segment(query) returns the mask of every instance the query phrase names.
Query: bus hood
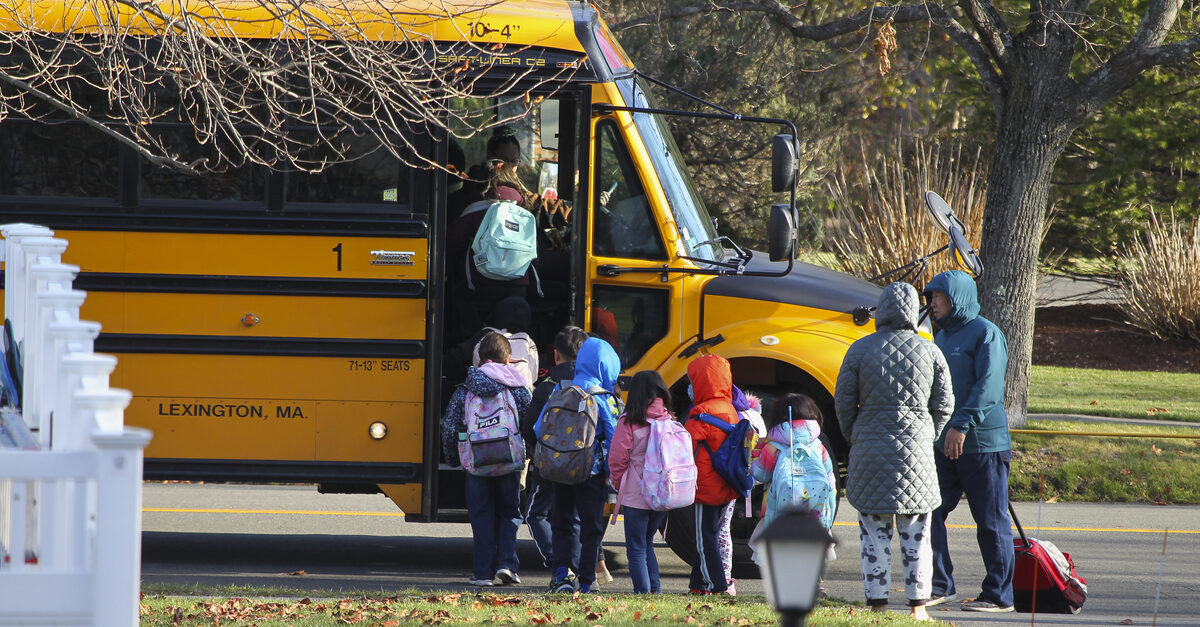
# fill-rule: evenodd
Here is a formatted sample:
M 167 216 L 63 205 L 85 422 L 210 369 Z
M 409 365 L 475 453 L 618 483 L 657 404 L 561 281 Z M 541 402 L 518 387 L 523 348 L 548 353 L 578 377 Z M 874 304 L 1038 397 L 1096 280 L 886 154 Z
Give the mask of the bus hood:
M 715 277 L 705 285 L 704 294 L 711 296 L 724 296 L 759 301 L 776 302 L 849 314 L 860 306 L 873 310 L 883 289 L 865 280 L 808 263 L 796 262 L 789 274 L 779 277 L 728 275 Z M 765 253 L 755 252 L 754 257 L 747 265 L 747 270 L 764 272 L 779 271 L 782 264 L 767 262 Z

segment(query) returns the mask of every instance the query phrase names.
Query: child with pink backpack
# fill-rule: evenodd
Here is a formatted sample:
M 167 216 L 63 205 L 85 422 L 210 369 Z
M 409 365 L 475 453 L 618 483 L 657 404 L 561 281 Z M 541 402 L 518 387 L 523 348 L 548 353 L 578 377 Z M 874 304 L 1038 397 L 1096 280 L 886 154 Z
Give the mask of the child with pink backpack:
M 625 524 L 625 542 L 631 579 L 636 593 L 659 593 L 661 589 L 658 565 L 653 546 L 653 537 L 665 519 L 668 510 L 690 505 L 694 499 L 697 475 L 691 449 L 691 437 L 669 412 L 671 398 L 665 382 L 657 372 L 648 370 L 636 373 L 631 381 L 624 413 L 618 421 L 610 448 L 609 467 L 611 480 L 618 492 L 617 503 L 619 512 L 623 507 Z
M 510 364 L 511 348 L 508 338 L 496 332 L 487 332 L 479 343 L 478 354 L 482 365 L 469 367 L 466 382 L 455 391 L 442 422 L 443 449 L 448 463 L 461 466 L 465 472 L 465 493 L 473 539 L 473 566 L 469 583 L 474 586 L 520 584 L 516 546 L 519 521 L 520 477 L 526 461 L 525 444 L 519 430 L 519 419 L 526 411 L 531 399 L 523 372 Z

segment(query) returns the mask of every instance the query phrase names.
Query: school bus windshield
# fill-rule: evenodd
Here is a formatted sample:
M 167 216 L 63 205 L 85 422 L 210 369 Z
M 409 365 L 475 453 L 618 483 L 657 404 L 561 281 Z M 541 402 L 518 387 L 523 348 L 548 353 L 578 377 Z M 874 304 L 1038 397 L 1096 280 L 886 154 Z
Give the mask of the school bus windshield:
M 699 245 L 717 237 L 715 226 L 684 164 L 680 151 L 667 127 L 664 117 L 656 114 L 634 113 L 633 119 L 647 151 L 653 162 L 688 256 L 717 261 L 723 259 L 725 253 L 719 244 Z M 635 107 L 652 108 L 656 106 L 640 81 L 630 78 L 619 81 L 623 95 Z

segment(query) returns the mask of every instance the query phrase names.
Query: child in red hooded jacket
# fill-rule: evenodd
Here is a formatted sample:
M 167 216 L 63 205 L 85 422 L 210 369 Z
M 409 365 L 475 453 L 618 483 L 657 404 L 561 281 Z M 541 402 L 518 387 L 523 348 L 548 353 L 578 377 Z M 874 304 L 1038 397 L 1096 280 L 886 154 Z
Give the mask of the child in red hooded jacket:
M 732 403 L 732 378 L 729 362 L 718 355 L 704 355 L 692 361 L 687 368 L 692 388 L 694 404 L 684 425 L 692 436 L 698 473 L 695 506 L 698 558 L 692 569 L 689 586 L 691 594 L 717 594 L 726 592 L 728 585 L 724 572 L 718 541 L 721 517 L 724 509 L 737 499 L 738 494 L 714 469 L 708 451 L 718 449 L 727 436 L 726 431 L 695 418 L 702 412 L 735 425 L 740 418 Z M 700 442 L 707 442 L 707 448 L 700 446 Z

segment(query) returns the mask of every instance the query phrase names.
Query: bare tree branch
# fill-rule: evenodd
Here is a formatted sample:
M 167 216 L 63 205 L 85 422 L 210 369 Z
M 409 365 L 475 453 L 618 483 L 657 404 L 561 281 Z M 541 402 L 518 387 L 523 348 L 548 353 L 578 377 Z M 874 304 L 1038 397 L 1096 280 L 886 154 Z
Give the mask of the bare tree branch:
M 979 74 L 984 87 L 997 111 L 1003 107 L 1007 92 L 1001 71 L 996 68 L 1007 58 L 1007 47 L 1011 42 L 1011 36 L 998 12 L 985 0 L 963 0 L 976 6 L 983 24 L 991 30 L 986 34 L 994 48 L 985 47 L 977 38 L 954 19 L 940 3 L 932 2 L 904 5 L 873 6 L 853 14 L 823 23 L 815 24 L 805 21 L 779 0 L 759 0 L 755 2 L 720 3 L 710 2 L 703 5 L 673 8 L 619 23 L 613 26 L 614 31 L 661 21 L 683 19 L 721 11 L 765 12 L 774 18 L 795 37 L 815 41 L 824 41 L 859 31 L 874 23 L 882 23 L 891 20 L 898 23 L 930 22 L 943 30 L 966 53 Z
M 992 4 L 986 0 L 960 0 L 959 5 L 970 20 L 975 30 L 979 35 L 979 39 L 988 50 L 1002 73 L 1004 72 L 1009 48 L 1012 42 L 1011 34 L 1002 17 Z
M 414 134 L 437 132 L 463 137 L 504 122 L 466 103 L 492 97 L 517 104 L 524 113 L 537 103 L 524 98 L 527 87 L 552 86 L 575 70 L 564 67 L 557 76 L 542 74 L 532 84 L 533 69 L 488 73 L 489 62 L 520 54 L 520 48 L 470 44 L 466 33 L 454 44 L 432 42 L 427 26 L 466 13 L 432 4 L 428 14 L 415 16 L 375 0 L 257 0 L 233 4 L 212 0 L 183 3 L 162 3 L 137 0 L 78 0 L 62 3 L 0 0 L 0 117 L 81 121 L 135 151 L 153 163 L 193 171 L 216 170 L 248 163 L 313 172 L 381 150 L 412 165 L 430 166 L 411 143 Z M 169 124 L 191 127 L 185 145 Z
M 1093 71 L 1081 81 L 1078 108 L 1082 115 L 1097 111 L 1138 80 L 1147 69 L 1157 66 L 1175 64 L 1199 60 L 1195 57 L 1200 51 L 1200 33 L 1182 42 L 1161 46 L 1178 17 L 1183 0 L 1152 0 L 1142 19 L 1137 32 L 1125 46 L 1100 67 Z

